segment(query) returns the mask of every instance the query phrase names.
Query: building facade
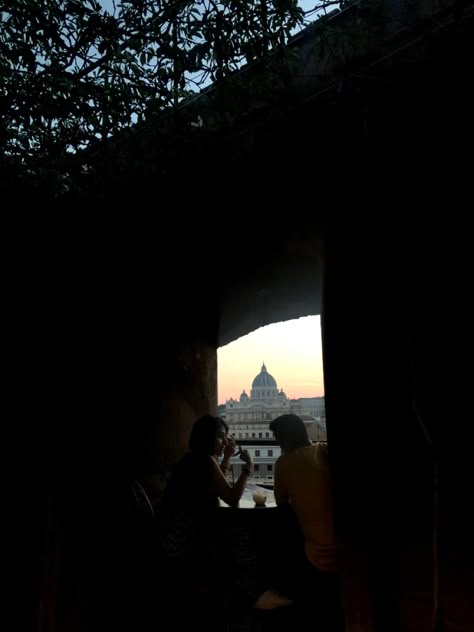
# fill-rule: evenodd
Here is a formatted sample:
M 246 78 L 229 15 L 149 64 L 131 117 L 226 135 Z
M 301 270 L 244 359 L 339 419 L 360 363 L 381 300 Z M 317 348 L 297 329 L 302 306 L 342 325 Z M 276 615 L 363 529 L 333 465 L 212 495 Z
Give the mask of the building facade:
M 253 380 L 249 396 L 244 389 L 238 400 L 232 398 L 226 401 L 221 414 L 229 425 L 229 430 L 234 436 L 238 445 L 249 451 L 255 463 L 254 476 L 255 482 L 273 480 L 274 463 L 281 453 L 280 447 L 276 442 L 269 428 L 270 421 L 283 414 L 290 413 L 298 414 L 303 420 L 307 426 L 309 436 L 313 441 L 326 440 L 326 433 L 324 403 L 324 398 L 305 398 L 290 400 L 282 389 L 279 390 L 275 379 L 267 370 L 264 362 L 260 372 Z M 238 457 L 232 457 L 231 462 L 231 476 L 238 477 L 243 463 Z M 308 414 L 309 410 L 318 411 L 318 417 Z

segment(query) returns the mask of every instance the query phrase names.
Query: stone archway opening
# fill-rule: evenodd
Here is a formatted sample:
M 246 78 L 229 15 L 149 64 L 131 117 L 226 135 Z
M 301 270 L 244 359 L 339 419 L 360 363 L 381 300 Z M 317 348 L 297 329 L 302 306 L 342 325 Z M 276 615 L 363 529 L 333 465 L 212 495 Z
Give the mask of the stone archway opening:
M 320 316 L 308 316 L 276 323 L 262 327 L 218 349 L 218 414 L 228 422 L 230 431 L 239 445 L 248 449 L 255 463 L 255 469 L 252 484 L 263 482 L 270 485 L 273 480 L 274 465 L 280 453 L 280 448 L 276 443 L 269 428 L 270 422 L 281 414 L 292 413 L 299 415 L 303 420 L 313 441 L 327 441 L 324 397 L 324 382 Z M 241 466 L 239 459 L 235 457 L 232 463 L 232 475 L 239 474 Z

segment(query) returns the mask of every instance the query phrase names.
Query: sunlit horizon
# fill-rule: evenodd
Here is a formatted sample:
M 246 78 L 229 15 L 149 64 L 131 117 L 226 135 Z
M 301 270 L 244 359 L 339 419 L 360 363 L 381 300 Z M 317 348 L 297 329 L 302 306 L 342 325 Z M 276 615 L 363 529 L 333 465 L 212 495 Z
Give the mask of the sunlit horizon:
M 231 398 L 238 400 L 244 389 L 249 396 L 253 380 L 259 373 L 264 362 L 268 372 L 275 378 L 279 390 L 283 389 L 288 398 L 315 397 L 324 396 L 324 384 L 320 320 L 320 316 L 308 316 L 297 319 L 277 323 L 263 327 L 218 349 L 218 403 L 223 404 Z

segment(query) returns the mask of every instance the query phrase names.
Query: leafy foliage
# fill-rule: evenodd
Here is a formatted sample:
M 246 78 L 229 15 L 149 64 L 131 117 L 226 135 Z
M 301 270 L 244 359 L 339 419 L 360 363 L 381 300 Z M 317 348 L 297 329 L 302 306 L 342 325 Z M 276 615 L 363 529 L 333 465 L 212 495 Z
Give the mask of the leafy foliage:
M 304 22 L 304 12 L 294 0 L 114 0 L 109 11 L 97 0 L 4 0 L 0 5 L 0 101 L 3 114 L 0 130 L 1 161 L 3 169 L 16 176 L 41 179 L 50 176 L 57 181 L 66 158 L 79 150 L 102 143 L 118 132 L 156 113 L 175 106 L 188 96 L 210 82 L 221 82 L 244 64 L 259 59 L 269 51 L 285 45 L 291 33 Z M 315 2 L 322 7 L 334 2 Z

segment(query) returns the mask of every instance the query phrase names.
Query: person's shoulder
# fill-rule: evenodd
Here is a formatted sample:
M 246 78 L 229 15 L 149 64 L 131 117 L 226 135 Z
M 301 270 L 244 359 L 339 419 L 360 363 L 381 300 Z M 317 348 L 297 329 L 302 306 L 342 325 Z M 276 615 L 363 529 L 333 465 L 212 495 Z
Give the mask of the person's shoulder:
M 217 460 L 211 455 L 205 454 L 200 454 L 199 457 L 199 461 L 197 465 L 196 469 L 200 471 L 202 475 L 205 475 L 206 477 L 211 476 L 218 475 L 222 473 L 220 466 Z
M 289 461 L 289 458 L 287 458 L 291 455 L 287 453 L 288 454 L 282 454 L 276 459 L 275 463 L 275 467 L 279 469 L 281 471 Z
M 218 469 L 220 472 L 220 466 L 217 460 L 211 455 L 206 455 L 206 462 L 210 468 L 211 467 L 213 469 Z
M 284 465 L 290 467 L 294 465 L 299 464 L 313 458 L 313 456 L 315 453 L 314 449 L 314 445 L 310 445 L 297 448 L 283 455 L 284 459 Z
M 320 459 L 327 459 L 328 457 L 328 446 L 327 442 L 317 441 L 313 446 L 314 449 L 316 453 Z
M 194 454 L 193 462 L 198 466 L 204 468 L 209 468 L 218 467 L 218 464 L 212 455 L 200 453 L 201 454 Z
M 326 450 L 326 445 L 328 445 L 323 442 L 318 441 L 314 442 L 313 442 L 309 445 L 303 447 L 299 449 L 302 453 L 313 453 L 317 454 L 320 453 L 324 453 Z

